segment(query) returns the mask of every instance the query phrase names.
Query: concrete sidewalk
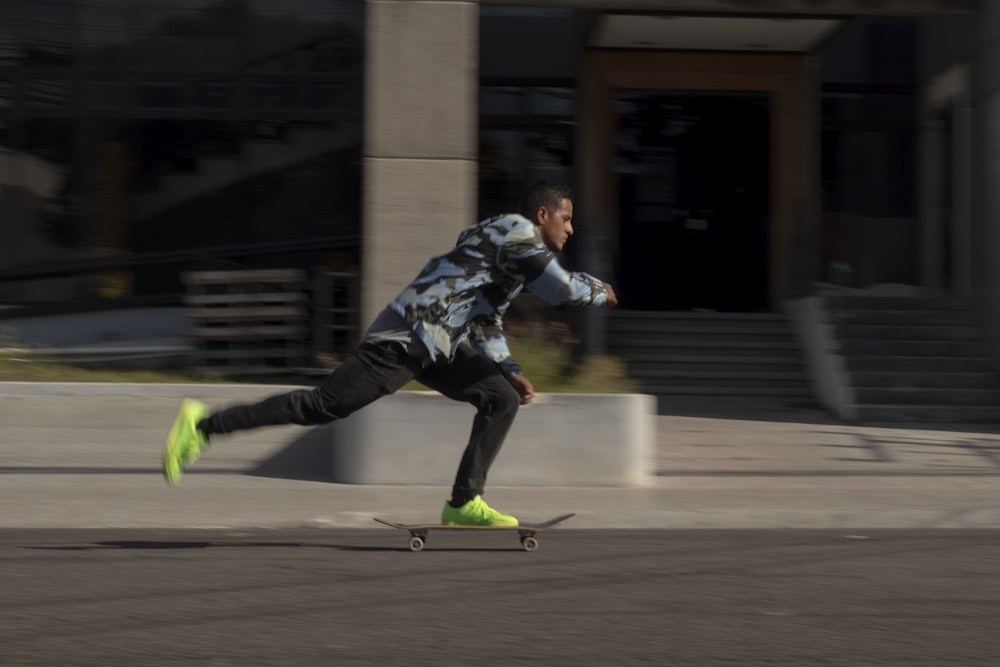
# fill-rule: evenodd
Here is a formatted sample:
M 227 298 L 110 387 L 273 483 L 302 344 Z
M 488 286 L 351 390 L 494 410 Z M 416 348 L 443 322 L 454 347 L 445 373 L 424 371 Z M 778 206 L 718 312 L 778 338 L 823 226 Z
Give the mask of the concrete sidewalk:
M 657 416 L 658 446 L 654 484 L 640 488 L 489 487 L 488 498 L 493 505 L 528 522 L 573 510 L 580 514 L 567 528 L 982 528 L 1000 525 L 1000 429 L 993 425 L 914 428 L 844 425 L 817 411 L 805 409 L 742 410 L 729 407 L 702 416 L 680 414 Z M 360 486 L 329 483 L 329 445 L 325 428 L 275 427 L 219 439 L 176 487 L 166 487 L 159 473 L 160 449 L 178 404 L 176 397 L 155 385 L 120 387 L 96 385 L 68 396 L 42 385 L 0 384 L 0 527 L 206 527 L 247 528 L 301 526 L 375 527 L 372 515 L 417 522 L 436 519 L 449 489 L 424 486 Z M 455 468 L 463 443 L 456 443 L 455 458 L 440 465 Z M 260 397 L 260 387 L 246 389 L 248 399 Z M 211 400 L 211 384 L 199 390 Z

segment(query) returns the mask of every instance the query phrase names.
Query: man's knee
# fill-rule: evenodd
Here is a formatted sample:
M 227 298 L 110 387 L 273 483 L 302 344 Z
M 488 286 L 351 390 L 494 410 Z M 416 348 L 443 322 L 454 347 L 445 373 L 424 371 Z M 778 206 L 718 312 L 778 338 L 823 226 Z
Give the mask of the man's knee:
M 493 414 L 513 417 L 516 413 L 520 405 L 520 396 L 510 383 L 505 380 L 495 382 L 491 389 L 488 403 Z

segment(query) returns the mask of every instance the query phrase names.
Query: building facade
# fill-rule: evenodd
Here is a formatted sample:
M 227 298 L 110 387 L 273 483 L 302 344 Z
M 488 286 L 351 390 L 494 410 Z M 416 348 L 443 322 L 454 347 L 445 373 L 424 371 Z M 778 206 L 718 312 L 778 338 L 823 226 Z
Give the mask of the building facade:
M 180 270 L 354 261 L 336 257 L 337 251 L 357 252 L 342 240 L 359 232 L 364 0 L 345 2 L 133 2 L 129 0 L 72 0 L 52 2 L 14 1 L 0 3 L 0 186 L 4 239 L 0 246 L 0 302 L 15 304 L 85 302 L 178 294 Z
M 578 190 L 576 231 L 567 262 L 617 284 L 625 308 L 640 310 L 770 311 L 825 284 L 860 289 L 889 285 L 974 300 L 989 324 L 995 350 L 1000 345 L 1000 199 L 992 178 L 1000 167 L 998 99 L 1000 9 L 979 0 L 827 0 L 764 0 L 519 0 L 233 0 L 162 3 L 71 0 L 50 5 L 23 1 L 3 4 L 0 26 L 0 184 L 7 241 L 0 249 L 0 297 L 10 302 L 175 293 L 179 268 L 235 266 L 359 267 L 364 323 L 414 275 L 429 255 L 443 251 L 470 222 L 513 206 L 522 187 L 538 177 L 568 181 Z M 600 314 L 586 326 L 591 349 L 602 348 Z

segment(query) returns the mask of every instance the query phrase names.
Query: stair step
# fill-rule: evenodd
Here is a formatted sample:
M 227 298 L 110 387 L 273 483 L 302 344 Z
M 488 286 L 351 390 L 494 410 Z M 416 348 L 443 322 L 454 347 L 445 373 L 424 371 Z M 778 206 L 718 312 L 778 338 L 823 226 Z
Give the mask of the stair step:
M 764 314 L 695 313 L 646 313 L 633 311 L 625 313 L 616 313 L 609 318 L 608 327 L 610 331 L 653 330 L 657 331 L 679 329 L 683 330 L 712 328 L 733 331 L 767 329 L 790 330 L 791 326 L 790 321 L 784 315 Z
M 621 337 L 611 342 L 612 350 L 626 353 L 630 350 L 634 350 L 638 354 L 641 349 L 652 349 L 659 350 L 673 348 L 683 349 L 730 350 L 790 350 L 795 349 L 794 340 L 732 340 L 728 337 L 716 340 L 702 338 L 665 336 L 656 338 L 645 336 L 633 338 Z
M 1000 378 L 993 367 L 980 322 L 968 301 L 949 298 L 878 297 L 826 297 L 825 303 L 837 350 L 841 354 L 856 396 L 859 420 L 869 422 L 1000 422 Z
M 805 361 L 800 353 L 791 322 L 784 315 L 768 313 L 652 312 L 616 312 L 609 320 L 610 351 L 624 359 L 630 376 L 640 385 L 642 391 L 662 398 L 707 397 L 714 399 L 767 400 L 810 397 Z
M 661 322 L 680 321 L 698 321 L 715 322 L 722 321 L 737 324 L 761 322 L 789 321 L 785 315 L 778 313 L 739 313 L 708 311 L 650 311 L 616 310 L 608 317 L 611 324 L 622 321 L 657 321 Z
M 858 419 L 862 422 L 897 422 L 913 424 L 924 423 L 1000 423 L 1000 406 L 993 405 L 981 406 L 935 405 L 858 405 Z
M 842 340 L 855 340 L 859 341 L 876 340 L 917 342 L 928 341 L 936 342 L 943 341 L 981 341 L 981 330 L 972 326 L 935 326 L 913 325 L 873 325 L 839 324 L 835 325 L 838 338 Z
M 632 376 L 641 379 L 704 381 L 716 382 L 722 385 L 732 385 L 741 383 L 750 384 L 756 382 L 793 382 L 804 383 L 808 380 L 804 372 L 739 371 L 730 369 L 714 370 L 666 368 L 667 369 L 643 368 L 636 369 Z
M 642 392 L 658 396 L 715 396 L 761 398 L 769 397 L 796 398 L 808 397 L 810 393 L 807 387 L 791 386 L 787 387 L 762 385 L 757 384 L 744 387 L 722 386 L 696 386 L 665 384 L 650 384 L 641 385 Z
M 883 296 L 828 296 L 824 298 L 827 311 L 932 311 L 947 312 L 960 311 L 972 311 L 972 305 L 970 301 L 948 297 L 905 297 Z
M 795 360 L 790 360 L 780 363 L 758 363 L 753 360 L 745 360 L 741 359 L 736 361 L 702 362 L 664 362 L 652 361 L 643 363 L 632 360 L 625 361 L 627 372 L 634 377 L 647 377 L 668 372 L 681 373 L 714 373 L 732 377 L 737 374 L 776 373 L 785 373 L 806 377 L 808 370 L 806 365 Z
M 992 366 L 990 360 L 984 357 L 944 357 L 922 356 L 880 356 L 858 355 L 844 358 L 845 365 L 849 373 L 876 372 L 920 372 L 924 373 L 949 372 L 992 372 Z
M 851 373 L 850 377 L 852 385 L 857 388 L 956 388 L 997 388 L 1000 384 L 996 373 L 985 371 L 978 372 L 939 372 L 935 373 L 913 372 L 867 372 Z
M 1000 405 L 1000 389 L 994 388 L 855 388 L 856 398 L 859 405 L 877 404 L 888 405 L 896 404 L 923 405 Z
M 798 348 L 793 341 L 757 340 L 723 340 L 687 338 L 681 339 L 666 338 L 661 340 L 617 341 L 610 347 L 611 353 L 630 358 L 654 361 L 660 359 L 673 359 L 679 361 L 687 359 L 706 362 L 719 361 L 761 361 L 786 359 L 793 358 L 797 359 L 801 356 Z
M 977 317 L 972 311 L 909 311 L 851 310 L 849 311 L 830 311 L 827 316 L 830 323 L 836 325 L 885 325 L 908 326 L 970 326 L 975 327 L 981 325 Z
M 759 365 L 765 368 L 793 366 L 804 367 L 806 363 L 799 356 L 783 355 L 764 356 L 760 355 L 708 354 L 704 355 L 690 354 L 666 354 L 629 355 L 628 360 L 637 365 L 663 364 L 716 365 L 736 366 L 741 368 L 745 365 Z
M 984 341 L 907 341 L 866 339 L 864 340 L 838 340 L 838 346 L 840 353 L 850 356 L 860 355 L 865 356 L 912 357 L 976 358 L 981 359 L 988 358 L 988 353 Z
M 714 322 L 710 323 L 686 322 L 659 323 L 651 321 L 636 322 L 634 326 L 609 328 L 609 332 L 614 336 L 638 334 L 675 335 L 708 334 L 733 337 L 760 336 L 790 337 L 793 335 L 790 326 L 770 323 L 752 327 L 732 325 Z

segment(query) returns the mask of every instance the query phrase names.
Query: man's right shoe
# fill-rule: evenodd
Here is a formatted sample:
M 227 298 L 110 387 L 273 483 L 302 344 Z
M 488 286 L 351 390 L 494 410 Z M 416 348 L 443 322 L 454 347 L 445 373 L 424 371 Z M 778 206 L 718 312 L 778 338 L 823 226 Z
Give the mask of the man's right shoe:
M 172 428 L 168 435 L 162 458 L 162 472 L 167 483 L 174 484 L 179 480 L 185 468 L 199 458 L 203 449 L 207 446 L 207 438 L 197 428 L 197 424 L 209 414 L 206 404 L 186 398 L 182 403 Z
M 481 496 L 477 496 L 459 508 L 452 507 L 447 501 L 442 511 L 442 518 L 441 523 L 445 525 L 468 526 L 515 526 L 520 525 L 515 517 L 503 514 L 489 507 Z

